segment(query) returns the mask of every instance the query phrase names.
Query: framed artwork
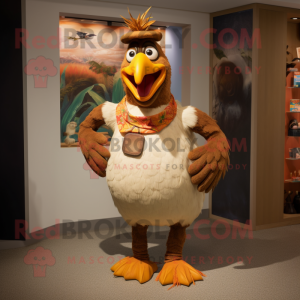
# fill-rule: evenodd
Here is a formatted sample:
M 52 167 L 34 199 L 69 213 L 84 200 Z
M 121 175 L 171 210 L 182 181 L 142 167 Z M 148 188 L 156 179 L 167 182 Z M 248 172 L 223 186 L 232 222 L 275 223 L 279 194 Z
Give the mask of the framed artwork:
M 78 147 L 78 133 L 80 124 L 95 107 L 107 101 L 115 103 L 119 103 L 125 95 L 120 76 L 120 67 L 127 49 L 127 45 L 122 44 L 119 38 L 130 30 L 121 23 L 112 23 L 117 26 L 109 26 L 106 22 L 87 20 L 79 20 L 70 18 L 60 17 L 59 25 L 60 29 L 60 115 L 60 143 L 61 147 Z M 111 138 L 113 133 L 111 129 L 104 124 L 97 130 Z M 160 43 L 164 49 L 164 37 Z M 162 29 L 163 37 L 166 30 Z

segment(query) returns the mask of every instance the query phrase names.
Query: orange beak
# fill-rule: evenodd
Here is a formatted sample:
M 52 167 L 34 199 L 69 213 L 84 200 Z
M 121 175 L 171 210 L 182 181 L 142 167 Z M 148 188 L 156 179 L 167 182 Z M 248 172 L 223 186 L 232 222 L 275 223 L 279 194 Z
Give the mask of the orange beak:
M 165 65 L 161 64 L 156 64 L 152 63 L 150 59 L 143 53 L 138 53 L 131 62 L 129 66 L 126 67 L 121 70 L 121 75 L 124 82 L 133 94 L 136 99 L 143 102 L 148 101 L 154 94 L 162 84 L 164 82 L 166 75 L 166 69 Z

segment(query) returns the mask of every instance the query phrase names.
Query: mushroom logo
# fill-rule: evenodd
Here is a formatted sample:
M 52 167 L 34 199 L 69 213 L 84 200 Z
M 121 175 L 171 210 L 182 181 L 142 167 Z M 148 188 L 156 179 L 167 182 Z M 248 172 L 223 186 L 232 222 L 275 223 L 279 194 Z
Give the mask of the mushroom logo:
M 99 177 L 100 176 L 96 174 L 91 168 L 88 164 L 87 162 L 83 165 L 83 169 L 85 170 L 89 170 L 90 172 L 90 179 L 98 179 Z
M 27 254 L 24 258 L 24 263 L 28 265 L 32 265 L 33 267 L 33 273 L 34 277 L 45 277 L 46 275 L 46 267 L 48 266 L 52 266 L 54 265 L 56 261 L 52 254 L 51 250 L 47 249 L 42 248 L 44 247 L 39 246 L 34 250 L 29 250 Z
M 46 88 L 47 86 L 47 82 L 48 76 L 55 76 L 57 73 L 57 69 L 54 65 L 52 60 L 51 59 L 47 59 L 43 56 L 39 56 L 35 59 L 30 59 L 24 69 L 24 71 L 29 77 L 29 75 L 33 75 L 34 79 L 34 87 L 37 88 Z

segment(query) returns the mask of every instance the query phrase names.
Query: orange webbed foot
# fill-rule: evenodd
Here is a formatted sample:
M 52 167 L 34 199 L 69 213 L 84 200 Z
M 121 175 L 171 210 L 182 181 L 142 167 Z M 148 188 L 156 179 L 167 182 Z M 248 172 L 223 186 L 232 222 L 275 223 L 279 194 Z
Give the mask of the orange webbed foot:
M 146 282 L 151 279 L 153 273 L 157 271 L 157 264 L 153 262 L 149 261 L 141 261 L 133 257 L 125 257 L 111 267 L 111 269 L 114 273 L 115 277 L 116 276 L 124 277 L 125 280 L 130 280 L 135 279 L 142 283 Z
M 184 261 L 182 260 L 176 260 L 169 262 L 165 263 L 162 269 L 156 278 L 156 281 L 159 281 L 162 285 L 173 284 L 168 290 L 175 286 L 177 286 L 181 284 L 188 286 L 192 283 L 195 284 L 194 282 L 199 280 L 203 280 L 203 277 L 206 277 L 206 275 L 199 271 L 194 268 Z

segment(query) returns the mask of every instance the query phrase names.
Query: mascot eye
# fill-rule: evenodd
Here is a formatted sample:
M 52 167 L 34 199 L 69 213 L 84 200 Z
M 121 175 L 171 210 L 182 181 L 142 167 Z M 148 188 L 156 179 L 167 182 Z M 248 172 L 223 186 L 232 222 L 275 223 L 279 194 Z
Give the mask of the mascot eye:
M 145 49 L 145 53 L 147 57 L 151 60 L 156 60 L 158 57 L 158 52 L 153 46 L 149 46 Z
M 133 49 L 129 49 L 126 54 L 126 58 L 128 62 L 131 62 L 135 56 L 136 55 L 136 51 Z

